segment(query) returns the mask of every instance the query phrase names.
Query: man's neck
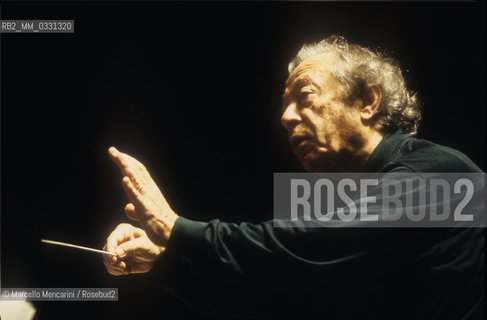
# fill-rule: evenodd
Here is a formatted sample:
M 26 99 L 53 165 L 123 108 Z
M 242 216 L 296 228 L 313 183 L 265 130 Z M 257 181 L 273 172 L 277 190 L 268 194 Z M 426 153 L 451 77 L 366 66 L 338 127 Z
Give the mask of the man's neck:
M 376 148 L 383 139 L 384 135 L 374 130 L 368 130 L 356 136 L 358 142 L 354 146 L 360 145 L 359 148 L 349 146 L 340 150 L 338 153 L 324 154 L 312 164 L 316 165 L 305 169 L 311 172 L 362 172 L 368 160 Z
M 353 155 L 348 159 L 344 158 L 342 163 L 343 167 L 340 171 L 343 172 L 362 172 L 368 160 L 374 151 L 382 140 L 384 135 L 379 132 L 375 130 L 370 129 L 362 135 L 363 140 L 364 142 L 361 148 Z
M 365 159 L 364 167 L 365 165 L 365 164 L 370 157 L 373 152 L 377 147 L 384 137 L 384 135 L 374 130 L 371 134 L 369 141 L 369 142 L 366 147 L 366 152 L 368 155 L 366 161 Z

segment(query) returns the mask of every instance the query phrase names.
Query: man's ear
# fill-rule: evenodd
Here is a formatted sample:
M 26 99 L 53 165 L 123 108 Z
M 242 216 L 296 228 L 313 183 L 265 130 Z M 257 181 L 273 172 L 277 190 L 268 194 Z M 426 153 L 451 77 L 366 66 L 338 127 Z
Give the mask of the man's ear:
M 360 109 L 360 113 L 362 120 L 371 120 L 375 114 L 379 111 L 379 108 L 381 104 L 382 98 L 382 91 L 379 85 L 375 84 L 376 83 L 372 83 L 366 85 L 364 92 L 364 97 L 362 100 L 362 105 Z

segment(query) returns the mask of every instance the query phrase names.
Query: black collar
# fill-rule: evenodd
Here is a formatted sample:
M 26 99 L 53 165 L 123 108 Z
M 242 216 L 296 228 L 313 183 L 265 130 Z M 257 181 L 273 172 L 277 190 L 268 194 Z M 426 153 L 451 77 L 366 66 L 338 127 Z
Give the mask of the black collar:
M 397 129 L 396 131 L 386 134 L 378 145 L 374 150 L 368 160 L 364 168 L 364 172 L 377 172 L 388 163 L 393 160 L 398 153 L 400 145 L 407 139 L 411 137 L 409 134 L 405 133 L 400 129 Z

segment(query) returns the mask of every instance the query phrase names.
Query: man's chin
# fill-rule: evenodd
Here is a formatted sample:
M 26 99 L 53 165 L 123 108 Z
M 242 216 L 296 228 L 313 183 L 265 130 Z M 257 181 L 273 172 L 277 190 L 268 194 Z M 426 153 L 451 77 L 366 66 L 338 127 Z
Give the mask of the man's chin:
M 313 153 L 307 153 L 302 156 L 298 156 L 299 160 L 306 171 L 311 172 L 341 172 L 340 168 L 337 166 L 335 162 L 331 161 L 330 157 L 324 155 L 318 156 Z
M 309 172 L 316 172 L 318 168 L 318 162 L 319 162 L 316 156 L 310 152 L 309 152 L 302 155 L 298 155 L 298 158 L 300 161 L 305 170 Z

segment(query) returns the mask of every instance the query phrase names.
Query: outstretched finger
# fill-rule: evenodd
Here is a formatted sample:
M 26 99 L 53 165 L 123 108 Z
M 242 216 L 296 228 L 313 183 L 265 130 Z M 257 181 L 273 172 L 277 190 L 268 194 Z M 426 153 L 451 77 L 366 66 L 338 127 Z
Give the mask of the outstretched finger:
M 141 194 L 141 190 L 136 188 L 132 182 L 128 177 L 124 177 L 122 180 L 122 184 L 127 195 L 129 199 L 135 207 L 136 206 L 143 206 L 143 198 Z
M 110 157 L 117 165 L 122 172 L 125 172 L 126 168 L 126 164 L 122 161 L 122 153 L 112 146 L 108 149 L 108 153 Z
M 134 187 L 135 188 L 129 188 L 130 185 L 134 186 L 133 185 L 130 179 L 126 176 L 125 175 L 122 179 L 122 185 L 129 200 L 134 206 L 140 204 L 140 200 L 138 198 L 139 194 L 138 192 L 134 192 L 131 190 L 138 190 Z
M 143 164 L 136 159 L 127 154 L 118 151 L 115 147 L 109 148 L 109 154 L 112 159 L 117 165 L 124 175 L 129 177 L 135 185 L 142 185 L 144 180 L 145 182 L 150 176 L 150 175 Z

